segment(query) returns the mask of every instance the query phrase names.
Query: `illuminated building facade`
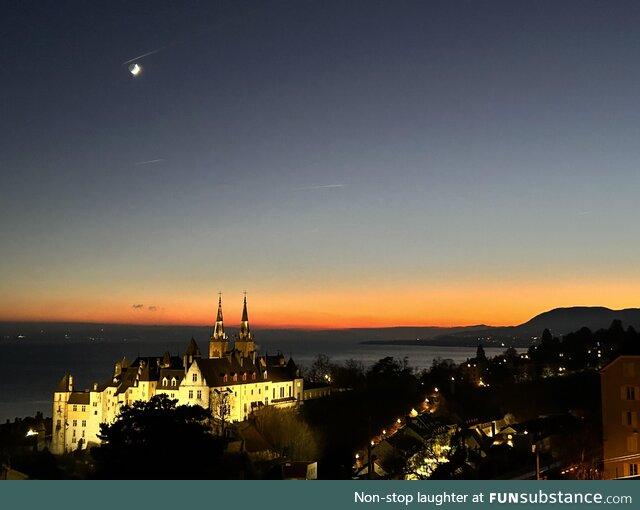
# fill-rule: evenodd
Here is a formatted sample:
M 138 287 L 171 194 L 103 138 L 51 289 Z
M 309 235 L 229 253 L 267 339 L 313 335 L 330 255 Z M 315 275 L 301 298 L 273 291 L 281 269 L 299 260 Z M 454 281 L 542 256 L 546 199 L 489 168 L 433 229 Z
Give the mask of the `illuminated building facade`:
M 621 355 L 600 370 L 601 379 L 603 435 L 604 477 L 608 479 L 619 478 L 637 477 L 640 473 L 640 429 L 638 421 L 638 417 L 640 410 L 640 355 Z
M 98 433 L 101 423 L 113 423 L 123 406 L 140 400 L 147 401 L 156 395 L 165 394 L 172 399 L 177 399 L 179 405 L 199 405 L 212 411 L 213 416 L 223 422 L 243 421 L 253 411 L 267 405 L 286 407 L 297 405 L 304 399 L 303 380 L 299 371 L 292 359 L 287 360 L 280 354 L 273 356 L 259 356 L 255 349 L 254 335 L 250 330 L 245 296 L 241 324 L 232 349 L 224 329 L 221 298 L 219 302 L 217 317 L 209 343 L 209 358 L 203 358 L 196 342 L 192 337 L 183 356 L 172 356 L 168 353 L 154 357 L 138 357 L 131 365 L 124 359 L 116 363 L 112 378 L 104 384 L 94 384 L 90 390 L 74 391 L 72 375 L 65 375 L 54 391 L 52 452 L 59 454 L 99 443 Z

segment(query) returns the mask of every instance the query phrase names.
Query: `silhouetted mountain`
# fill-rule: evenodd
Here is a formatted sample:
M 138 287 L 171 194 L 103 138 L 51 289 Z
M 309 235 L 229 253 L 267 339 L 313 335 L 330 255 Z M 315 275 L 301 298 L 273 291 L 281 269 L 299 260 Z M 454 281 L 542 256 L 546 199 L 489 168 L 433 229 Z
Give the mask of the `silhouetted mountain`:
M 608 328 L 613 320 L 619 319 L 625 327 L 631 326 L 640 331 L 640 308 L 613 310 L 603 307 L 571 307 L 554 309 L 540 314 L 519 326 L 497 327 L 482 325 L 458 327 L 400 327 L 321 330 L 287 329 L 263 329 L 258 326 L 253 329 L 259 333 L 259 348 L 269 350 L 298 351 L 300 343 L 312 341 L 332 342 L 336 344 L 358 343 L 457 346 L 475 346 L 480 341 L 486 346 L 510 345 L 524 347 L 529 345 L 533 337 L 539 337 L 545 328 L 550 330 L 555 337 L 587 327 L 594 331 L 603 328 Z M 0 322 L 0 341 L 48 342 L 63 335 L 70 342 L 98 341 L 103 342 L 135 342 L 184 341 L 192 336 L 204 342 L 210 334 L 211 326 L 145 326 L 102 324 L 18 323 Z M 227 330 L 232 337 L 236 330 L 228 326 Z
M 640 327 L 640 309 L 634 308 L 615 310 L 603 307 L 571 307 L 567 308 L 557 308 L 540 314 L 515 328 L 520 335 L 528 335 L 539 336 L 545 328 L 549 329 L 553 335 L 557 336 L 576 331 L 582 327 L 587 327 L 593 331 L 610 326 L 613 320 L 620 320 L 625 327 L 632 326 L 637 329 Z

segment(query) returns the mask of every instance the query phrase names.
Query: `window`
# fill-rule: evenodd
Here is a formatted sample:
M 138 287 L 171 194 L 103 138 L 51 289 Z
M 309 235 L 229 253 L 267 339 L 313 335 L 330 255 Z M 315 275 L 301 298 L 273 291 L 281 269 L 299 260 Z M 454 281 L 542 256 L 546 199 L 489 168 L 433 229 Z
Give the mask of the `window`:
M 202 391 L 200 390 L 198 390 L 196 396 L 197 394 L 197 399 L 199 399 L 199 401 L 202 397 Z
M 280 398 L 284 398 L 284 387 L 281 387 L 280 390 Z
M 188 397 L 190 399 L 194 398 L 193 397 L 193 390 L 189 390 Z
M 73 405 L 72 409 L 73 411 L 77 411 L 77 405 Z
M 274 386 L 273 391 L 273 393 L 272 398 L 275 399 L 276 397 L 276 390 Z
M 56 428 L 59 428 L 57 429 L 61 428 L 61 421 L 59 418 L 56 422 Z
M 634 411 L 626 411 L 622 413 L 622 421 L 623 425 L 630 426 L 637 426 L 637 413 Z
M 95 407 L 97 407 L 97 402 L 93 402 L 92 406 Z
M 629 464 L 629 476 L 638 476 L 638 464 L 636 463 L 632 463 L 634 464 Z
M 238 380 L 237 378 L 237 374 L 233 374 L 233 381 L 237 381 Z
M 197 382 L 198 378 L 197 373 L 194 373 L 192 377 L 192 381 L 195 382 Z
M 269 405 L 269 401 L 268 397 L 265 397 L 265 405 L 269 406 L 267 405 Z
M 72 424 L 74 427 L 77 426 L 77 420 L 73 420 Z
M 76 438 L 74 438 L 76 437 L 72 438 L 72 443 L 76 444 L 74 443 L 76 443 Z
M 82 420 L 82 427 L 86 427 L 86 420 Z
M 254 371 L 252 374 L 252 380 L 255 380 L 256 378 L 256 374 Z
M 638 450 L 638 438 L 636 434 L 627 437 L 627 450 L 630 452 L 637 452 Z
M 163 386 L 167 386 L 168 385 L 168 381 L 167 377 L 164 377 L 162 380 L 162 384 Z
M 224 383 L 228 382 L 228 375 L 226 374 L 224 374 L 223 378 L 223 382 L 226 382 Z
M 254 394 L 254 389 L 252 388 L 250 392 L 251 396 L 255 395 Z
M 72 432 L 72 437 L 74 437 L 75 439 L 76 435 L 76 429 L 73 429 Z
M 86 437 L 85 436 L 85 432 L 83 429 L 82 434 L 82 438 Z
M 293 387 L 289 386 L 288 391 L 288 396 L 291 397 L 292 395 L 292 388 Z
M 626 399 L 629 400 L 634 400 L 636 399 L 636 395 L 635 388 L 634 386 L 627 386 L 626 389 Z
M 97 415 L 98 413 L 98 412 L 96 409 L 94 412 L 94 415 Z
M 86 412 L 86 407 L 84 404 L 82 407 L 81 405 L 81 410 L 82 412 Z
M 247 380 L 247 375 L 248 374 L 244 373 L 242 375 L 242 380 L 245 381 Z
M 176 385 L 177 387 L 177 381 L 175 377 L 174 376 L 171 380 L 171 386 L 175 387 Z

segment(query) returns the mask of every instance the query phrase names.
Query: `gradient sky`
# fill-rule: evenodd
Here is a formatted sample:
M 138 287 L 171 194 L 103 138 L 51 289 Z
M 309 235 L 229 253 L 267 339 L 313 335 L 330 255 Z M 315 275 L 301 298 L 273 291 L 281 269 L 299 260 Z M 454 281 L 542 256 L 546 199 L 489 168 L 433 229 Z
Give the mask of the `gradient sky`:
M 616 308 L 640 306 L 640 198 L 640 2 L 633 1 L 321 1 L 83 2 L 9 0 L 0 13 L 0 320 L 60 320 L 205 324 L 214 322 L 218 290 L 222 291 L 227 322 L 239 321 L 243 290 L 247 290 L 253 324 L 325 327 L 413 325 L 516 324 L 555 306 L 600 305 Z M 161 49 L 138 61 L 144 72 L 134 79 L 122 62 Z

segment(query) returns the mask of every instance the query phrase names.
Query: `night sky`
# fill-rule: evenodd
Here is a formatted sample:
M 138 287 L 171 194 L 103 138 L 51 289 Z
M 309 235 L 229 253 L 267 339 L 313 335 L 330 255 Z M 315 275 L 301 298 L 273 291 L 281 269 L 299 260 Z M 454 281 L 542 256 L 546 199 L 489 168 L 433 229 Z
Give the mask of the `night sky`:
M 204 324 L 214 322 L 218 291 L 222 291 L 227 322 L 240 320 L 243 290 L 248 292 L 250 318 L 254 324 L 326 327 L 394 325 L 514 324 L 555 306 L 598 305 L 620 308 L 637 306 L 640 287 L 640 199 L 640 2 L 634 1 L 331 1 L 85 2 L 9 0 L 1 4 L 0 29 L 0 320 L 55 320 Z M 137 61 L 143 72 L 134 78 L 123 63 L 149 52 Z

